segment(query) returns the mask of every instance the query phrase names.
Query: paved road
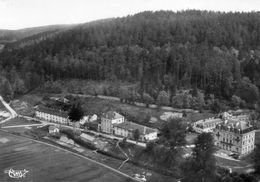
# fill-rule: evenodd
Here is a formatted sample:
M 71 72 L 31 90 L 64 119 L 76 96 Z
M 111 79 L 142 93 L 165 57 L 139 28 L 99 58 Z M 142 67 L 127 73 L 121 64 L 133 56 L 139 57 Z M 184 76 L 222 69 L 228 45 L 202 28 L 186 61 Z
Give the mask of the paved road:
M 57 181 L 66 182 L 70 181 L 71 182 L 83 181 L 94 182 L 104 182 L 111 181 L 115 182 L 134 181 L 126 175 L 122 173 L 112 170 L 107 167 L 89 159 L 85 157 L 75 154 L 71 155 L 72 153 L 58 147 L 48 145 L 38 141 L 34 141 L 30 139 L 13 135 L 0 131 L 0 182 L 18 181 L 16 180 L 12 180 L 4 171 L 11 169 L 17 170 L 21 170 L 25 169 L 29 171 L 26 177 L 19 179 L 23 181 L 52 182 Z
M 3 96 L 0 96 L 0 100 L 9 112 L 11 113 L 12 117 L 16 117 L 17 115 L 17 113 L 8 105 L 10 104 L 7 104 L 3 98 L 1 97 Z
M 8 118 L 0 122 L 0 124 L 4 123 L 17 116 L 17 113 L 10 107 L 8 103 L 6 103 L 4 99 L 3 99 L 1 95 L 0 96 L 0 102 L 2 102 L 2 103 L 11 114 L 12 115 Z

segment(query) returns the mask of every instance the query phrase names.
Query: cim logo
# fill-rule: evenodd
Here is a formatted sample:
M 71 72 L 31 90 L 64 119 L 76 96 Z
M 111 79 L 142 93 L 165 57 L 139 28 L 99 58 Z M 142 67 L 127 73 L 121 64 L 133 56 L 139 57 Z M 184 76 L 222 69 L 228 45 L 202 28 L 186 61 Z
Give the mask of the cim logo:
M 21 170 L 15 170 L 11 168 L 8 170 L 6 170 L 3 172 L 8 174 L 10 178 L 16 178 L 14 179 L 25 178 L 26 176 L 26 175 L 29 171 L 25 169 Z

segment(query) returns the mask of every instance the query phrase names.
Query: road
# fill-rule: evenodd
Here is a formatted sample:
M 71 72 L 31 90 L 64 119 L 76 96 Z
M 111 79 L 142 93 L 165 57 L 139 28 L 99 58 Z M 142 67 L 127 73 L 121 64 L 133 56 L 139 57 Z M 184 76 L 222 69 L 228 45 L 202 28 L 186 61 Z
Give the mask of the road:
M 2 103 L 11 114 L 12 115 L 8 118 L 0 122 L 0 124 L 4 123 L 17 116 L 18 114 L 10 107 L 8 103 L 6 103 L 4 99 L 3 100 L 2 96 L 0 96 L 0 100 Z
M 81 155 L 77 154 L 65 149 L 49 144 L 34 140 L 0 131 L 0 181 L 3 182 L 7 181 L 11 181 L 10 177 L 4 173 L 6 169 L 7 170 L 12 169 L 17 170 L 21 169 L 21 170 L 25 169 L 29 171 L 24 180 L 29 181 L 45 182 L 48 181 L 59 181 L 63 182 L 70 181 L 87 181 L 92 182 L 97 181 L 102 182 L 111 181 L 115 182 L 132 181 L 139 181 L 123 173 L 104 164 L 100 163 Z
M 8 103 L 6 103 L 4 99 L 3 100 L 2 96 L 0 96 L 0 100 L 9 112 L 11 113 L 12 117 L 16 117 L 17 115 L 17 113 L 10 107 Z
M 120 101 L 120 98 L 118 97 L 109 96 L 99 95 L 96 96 L 83 94 L 67 94 L 69 95 L 78 97 L 87 98 L 96 98 L 94 97 L 98 98 L 110 100 L 116 101 Z M 167 111 L 182 112 L 192 112 L 196 113 L 198 112 L 197 110 L 189 109 L 183 109 L 175 108 L 167 106 L 161 106 L 160 109 L 163 110 Z M 141 107 L 146 107 L 146 104 L 139 102 L 134 102 L 134 105 Z M 154 109 L 159 107 L 158 105 L 154 104 L 150 104 L 149 107 Z M 57 94 L 57 96 L 60 96 L 60 94 Z

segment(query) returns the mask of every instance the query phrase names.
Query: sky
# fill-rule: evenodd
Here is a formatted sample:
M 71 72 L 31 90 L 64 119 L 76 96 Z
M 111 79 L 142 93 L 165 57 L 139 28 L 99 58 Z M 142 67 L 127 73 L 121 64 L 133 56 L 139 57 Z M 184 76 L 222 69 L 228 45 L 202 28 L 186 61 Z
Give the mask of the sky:
M 125 16 L 148 10 L 156 11 L 157 10 L 172 10 L 174 11 L 190 9 L 221 11 L 246 11 L 244 12 L 253 11 L 260 11 L 260 0 L 0 0 L 0 29 L 17 29 L 47 25 L 56 24 L 68 24 L 83 23 L 100 19 Z

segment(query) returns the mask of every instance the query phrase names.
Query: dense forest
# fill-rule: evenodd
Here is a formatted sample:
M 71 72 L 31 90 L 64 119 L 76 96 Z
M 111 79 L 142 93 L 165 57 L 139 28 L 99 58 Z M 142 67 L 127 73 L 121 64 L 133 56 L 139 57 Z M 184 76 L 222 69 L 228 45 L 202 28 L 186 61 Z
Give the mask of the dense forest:
M 2 92 L 8 93 L 11 89 L 14 94 L 20 94 L 33 89 L 47 81 L 70 79 L 86 79 L 99 81 L 103 80 L 120 81 L 139 83 L 139 93 L 150 93 L 164 91 L 168 93 L 171 97 L 175 95 L 176 90 L 183 89 L 197 88 L 220 99 L 230 100 L 232 98 L 237 97 L 248 103 L 254 104 L 259 97 L 258 88 L 260 88 L 260 12 L 244 13 L 226 13 L 190 10 L 178 12 L 165 11 L 151 12 L 144 12 L 130 16 L 100 21 L 79 25 L 43 40 L 32 43 L 32 38 L 29 45 L 18 48 L 15 44 L 8 44 L 0 54 L 0 66 L 1 76 Z

